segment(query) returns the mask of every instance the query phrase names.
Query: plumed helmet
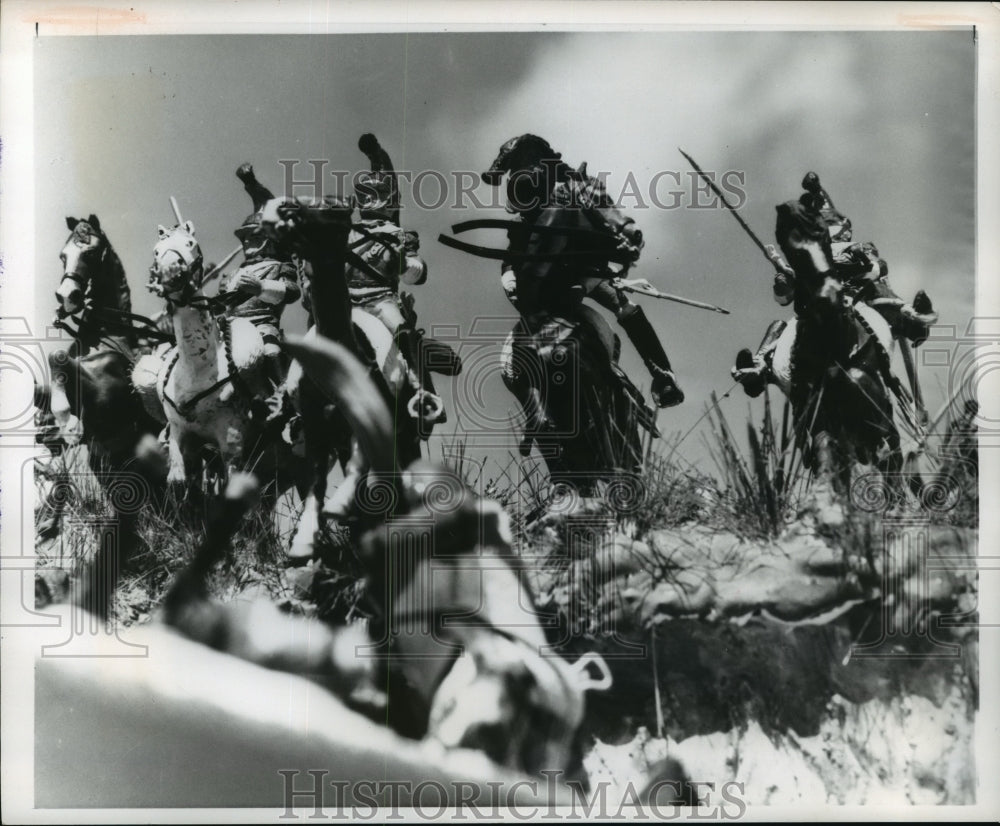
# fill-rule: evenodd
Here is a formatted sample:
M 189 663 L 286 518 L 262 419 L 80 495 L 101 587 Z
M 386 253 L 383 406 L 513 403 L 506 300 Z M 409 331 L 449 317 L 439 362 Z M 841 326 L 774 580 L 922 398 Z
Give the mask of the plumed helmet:
M 266 234 L 261 225 L 261 217 L 265 204 L 274 197 L 273 193 L 257 180 L 251 163 L 244 163 L 236 170 L 236 176 L 243 182 L 245 190 L 251 198 L 254 210 L 234 232 L 242 244 L 245 257 L 249 260 L 258 260 L 264 258 L 278 258 L 273 241 Z
M 365 133 L 359 138 L 358 147 L 367 157 L 372 170 L 359 173 L 355 179 L 354 196 L 362 217 L 373 216 L 385 218 L 395 223 L 399 222 L 400 201 L 397 177 L 388 154 L 373 133 Z
M 561 153 L 555 151 L 544 138 L 531 134 L 525 134 L 509 140 L 502 145 L 496 158 L 489 169 L 480 176 L 489 185 L 496 186 L 500 184 L 504 174 L 515 171 L 529 169 L 546 161 L 555 162 L 561 160 Z
M 827 224 L 831 241 L 836 242 L 848 242 L 852 240 L 852 226 L 850 220 L 835 207 L 829 195 L 823 187 L 816 172 L 808 171 L 800 183 L 805 191 L 800 198 L 801 203 L 807 208 L 820 214 Z
M 821 185 L 817 173 L 809 170 L 804 177 L 801 184 L 802 188 L 809 192 L 817 193 L 822 191 Z
M 362 172 L 355 179 L 354 195 L 358 207 L 362 214 L 369 213 L 375 213 L 384 214 L 386 218 L 397 206 L 396 191 L 392 177 L 380 172 Z

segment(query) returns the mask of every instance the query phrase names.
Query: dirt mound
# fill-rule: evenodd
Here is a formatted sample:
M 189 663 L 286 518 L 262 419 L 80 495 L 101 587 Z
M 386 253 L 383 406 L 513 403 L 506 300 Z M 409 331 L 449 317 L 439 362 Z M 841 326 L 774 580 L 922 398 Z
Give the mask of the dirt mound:
M 567 634 L 566 649 L 571 658 L 591 649 L 606 658 L 615 680 L 609 692 L 590 696 L 586 725 L 596 744 L 587 761 L 591 779 L 633 784 L 666 755 L 680 760 L 693 781 L 743 781 L 748 803 L 972 802 L 974 794 L 973 723 L 977 706 L 978 642 L 976 627 L 975 531 L 955 527 L 883 520 L 832 538 L 798 526 L 772 541 L 752 540 L 698 526 L 651 531 L 641 542 L 616 534 L 542 577 L 539 583 L 579 634 Z

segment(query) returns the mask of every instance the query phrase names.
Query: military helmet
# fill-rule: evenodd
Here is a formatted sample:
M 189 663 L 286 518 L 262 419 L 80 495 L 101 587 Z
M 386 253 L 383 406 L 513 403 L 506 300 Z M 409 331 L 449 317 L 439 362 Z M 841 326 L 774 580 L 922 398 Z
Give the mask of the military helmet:
M 249 163 L 243 163 L 236 172 L 236 176 L 243 182 L 245 190 L 252 199 L 254 210 L 233 233 L 239 239 L 243 248 L 245 258 L 249 261 L 278 257 L 275 244 L 262 228 L 261 219 L 265 204 L 274 197 L 272 192 L 256 179 L 253 168 Z
M 389 156 L 373 133 L 363 133 L 358 140 L 358 147 L 368 159 L 371 169 L 358 174 L 355 179 L 354 195 L 357 206 L 362 217 L 380 217 L 399 224 L 400 202 L 398 180 Z
M 820 214 L 828 226 L 831 241 L 836 243 L 851 242 L 853 234 L 850 219 L 841 213 L 834 205 L 829 195 L 823 187 L 816 172 L 808 171 L 802 180 L 801 185 L 805 191 L 800 198 L 800 202 L 808 209 Z
M 391 173 L 365 171 L 358 174 L 355 180 L 354 195 L 359 210 L 363 215 L 368 213 L 379 214 L 389 217 L 394 210 L 398 210 L 398 195 L 393 174 Z
M 525 134 L 509 140 L 502 145 L 496 158 L 489 169 L 481 174 L 483 181 L 492 186 L 499 185 L 505 173 L 528 169 L 546 162 L 556 162 L 561 160 L 561 153 L 555 151 L 545 139 L 532 134 Z

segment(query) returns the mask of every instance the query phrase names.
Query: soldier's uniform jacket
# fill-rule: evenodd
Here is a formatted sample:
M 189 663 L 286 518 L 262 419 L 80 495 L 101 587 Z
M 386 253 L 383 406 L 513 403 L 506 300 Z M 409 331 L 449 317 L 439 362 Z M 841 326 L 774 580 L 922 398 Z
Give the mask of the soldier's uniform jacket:
M 363 219 L 354 225 L 348 239 L 348 247 L 371 267 L 374 273 L 348 263 L 346 273 L 352 303 L 359 304 L 380 300 L 397 295 L 401 278 L 406 284 L 421 284 L 426 280 L 427 270 L 425 262 L 419 255 L 419 237 L 416 232 L 405 230 L 390 221 L 379 218 Z
M 262 290 L 259 296 L 251 296 L 231 310 L 230 315 L 249 319 L 256 325 L 278 326 L 284 306 L 297 300 L 301 294 L 295 266 L 288 262 L 271 259 L 266 259 L 246 264 L 234 271 L 224 286 L 226 292 L 233 290 L 241 275 L 250 274 L 262 282 Z
M 595 231 L 585 236 L 565 234 L 533 233 L 528 235 L 518 228 L 508 229 L 509 251 L 541 254 L 584 253 L 562 261 L 504 261 L 503 269 L 513 271 L 516 283 L 516 303 L 522 315 L 529 316 L 539 313 L 570 313 L 577 307 L 587 294 L 586 279 L 607 277 L 610 254 L 619 250 L 620 239 L 610 232 L 601 232 L 595 221 L 593 209 L 588 209 L 574 183 L 556 185 L 547 205 L 532 214 L 522 216 L 523 224 L 540 227 L 564 227 Z

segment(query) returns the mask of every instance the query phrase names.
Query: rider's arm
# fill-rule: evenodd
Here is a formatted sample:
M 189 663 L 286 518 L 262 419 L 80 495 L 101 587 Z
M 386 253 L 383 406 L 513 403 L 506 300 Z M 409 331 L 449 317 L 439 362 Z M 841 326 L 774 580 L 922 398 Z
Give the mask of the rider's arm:
M 518 308 L 517 291 L 517 281 L 513 266 L 508 262 L 504 262 L 502 266 L 501 284 L 507 298 L 516 309 Z
M 300 297 L 301 291 L 297 281 L 297 275 L 295 267 L 291 263 L 281 262 L 274 273 L 275 278 L 261 278 L 261 292 L 259 298 L 265 303 L 275 305 L 284 305 L 292 303 Z
M 794 272 L 773 245 L 768 245 L 764 248 L 768 258 L 775 267 L 775 274 L 772 287 L 774 300 L 781 306 L 786 306 L 792 302 L 794 295 Z
M 427 264 L 418 254 L 419 248 L 419 236 L 415 231 L 401 230 L 400 234 L 402 241 L 400 253 L 402 258 L 405 263 L 400 274 L 400 279 L 407 285 L 420 285 L 426 282 L 427 274 Z

